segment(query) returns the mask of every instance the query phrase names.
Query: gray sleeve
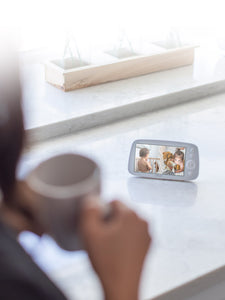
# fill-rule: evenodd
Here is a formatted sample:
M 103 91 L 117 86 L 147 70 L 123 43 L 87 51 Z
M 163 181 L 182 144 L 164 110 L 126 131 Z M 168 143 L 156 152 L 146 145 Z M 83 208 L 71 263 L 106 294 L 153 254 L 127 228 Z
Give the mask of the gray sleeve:
M 66 300 L 66 299 L 62 294 L 58 293 L 57 288 L 55 294 L 54 291 L 43 290 L 38 287 L 38 282 L 37 285 L 21 280 L 16 280 L 12 279 L 14 280 L 0 280 L 0 299 L 15 300 L 21 299 L 22 300 Z

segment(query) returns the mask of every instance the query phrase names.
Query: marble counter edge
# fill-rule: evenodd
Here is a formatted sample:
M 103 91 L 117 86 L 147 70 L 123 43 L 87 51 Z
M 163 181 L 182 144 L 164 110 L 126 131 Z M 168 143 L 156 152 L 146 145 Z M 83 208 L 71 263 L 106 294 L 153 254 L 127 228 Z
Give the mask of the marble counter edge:
M 143 114 L 166 108 L 172 106 L 182 104 L 186 102 L 197 100 L 209 96 L 225 92 L 225 79 L 213 82 L 207 83 L 190 88 L 154 97 L 146 97 L 143 99 L 139 99 L 135 102 L 128 104 L 118 106 L 108 109 L 88 114 L 41 126 L 33 128 L 27 129 L 26 130 L 29 145 L 31 145 L 62 136 L 75 133 L 84 130 L 104 125 Z
M 198 300 L 202 299 L 206 300 L 217 299 L 221 299 L 220 296 L 225 294 L 225 266 L 216 269 L 205 274 L 199 276 L 195 278 L 160 295 L 159 295 L 147 300 L 170 300 L 168 299 L 179 300 L 181 299 L 186 300 Z

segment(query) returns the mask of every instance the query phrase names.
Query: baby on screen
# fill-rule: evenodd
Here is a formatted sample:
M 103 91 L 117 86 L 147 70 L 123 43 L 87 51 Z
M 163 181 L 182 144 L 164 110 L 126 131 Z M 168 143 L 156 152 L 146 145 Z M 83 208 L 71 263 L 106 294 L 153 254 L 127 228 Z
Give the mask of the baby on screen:
M 174 154 L 174 162 L 176 165 L 175 174 L 178 175 L 183 175 L 184 167 L 184 152 L 179 149 L 178 148 Z
M 146 148 L 141 148 L 139 152 L 139 155 L 140 157 L 138 161 L 138 171 L 140 172 L 147 173 L 151 171 L 149 170 L 153 170 L 152 169 L 151 165 L 148 160 L 149 156 L 150 150 Z

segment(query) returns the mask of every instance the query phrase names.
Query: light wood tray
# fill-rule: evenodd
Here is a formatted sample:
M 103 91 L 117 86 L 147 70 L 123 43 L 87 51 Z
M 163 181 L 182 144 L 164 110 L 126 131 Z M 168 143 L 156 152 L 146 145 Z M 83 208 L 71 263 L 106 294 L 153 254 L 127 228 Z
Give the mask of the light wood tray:
M 164 52 L 148 55 L 134 55 L 127 58 L 109 60 L 103 64 L 89 64 L 85 62 L 75 61 L 74 62 L 77 67 L 73 68 L 68 68 L 67 63 L 69 64 L 71 59 L 74 60 L 74 58 L 68 58 L 62 62 L 62 60 L 55 60 L 45 63 L 45 75 L 46 81 L 63 90 L 64 91 L 68 91 L 82 88 L 99 84 L 147 74 L 154 72 L 170 69 L 192 64 L 193 63 L 195 46 L 185 46 L 180 48 L 170 49 Z

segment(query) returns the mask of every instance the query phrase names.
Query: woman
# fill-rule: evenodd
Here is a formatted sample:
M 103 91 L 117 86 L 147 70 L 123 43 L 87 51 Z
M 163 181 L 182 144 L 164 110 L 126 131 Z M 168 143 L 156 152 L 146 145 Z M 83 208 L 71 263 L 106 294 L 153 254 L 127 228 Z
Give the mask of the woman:
M 23 119 L 21 107 L 21 96 L 18 73 L 15 69 L 16 64 L 12 57 L 8 60 L 0 58 L 0 186 L 2 194 L 2 199 L 0 209 L 0 299 L 47 300 L 66 300 L 65 296 L 38 267 L 17 241 L 17 235 L 24 230 L 29 230 L 39 235 L 45 233 L 45 227 L 36 219 L 36 209 L 37 201 L 24 182 L 16 180 L 16 169 L 24 141 L 24 134 Z M 114 216 L 107 222 L 103 221 L 101 209 L 97 204 L 93 206 L 86 205 L 83 210 L 79 227 L 82 239 L 93 266 L 102 283 L 106 300 L 137 300 L 139 283 L 143 263 L 150 244 L 150 240 L 147 223 L 119 201 L 112 201 L 111 206 Z M 2 66 L 6 63 L 7 69 Z

